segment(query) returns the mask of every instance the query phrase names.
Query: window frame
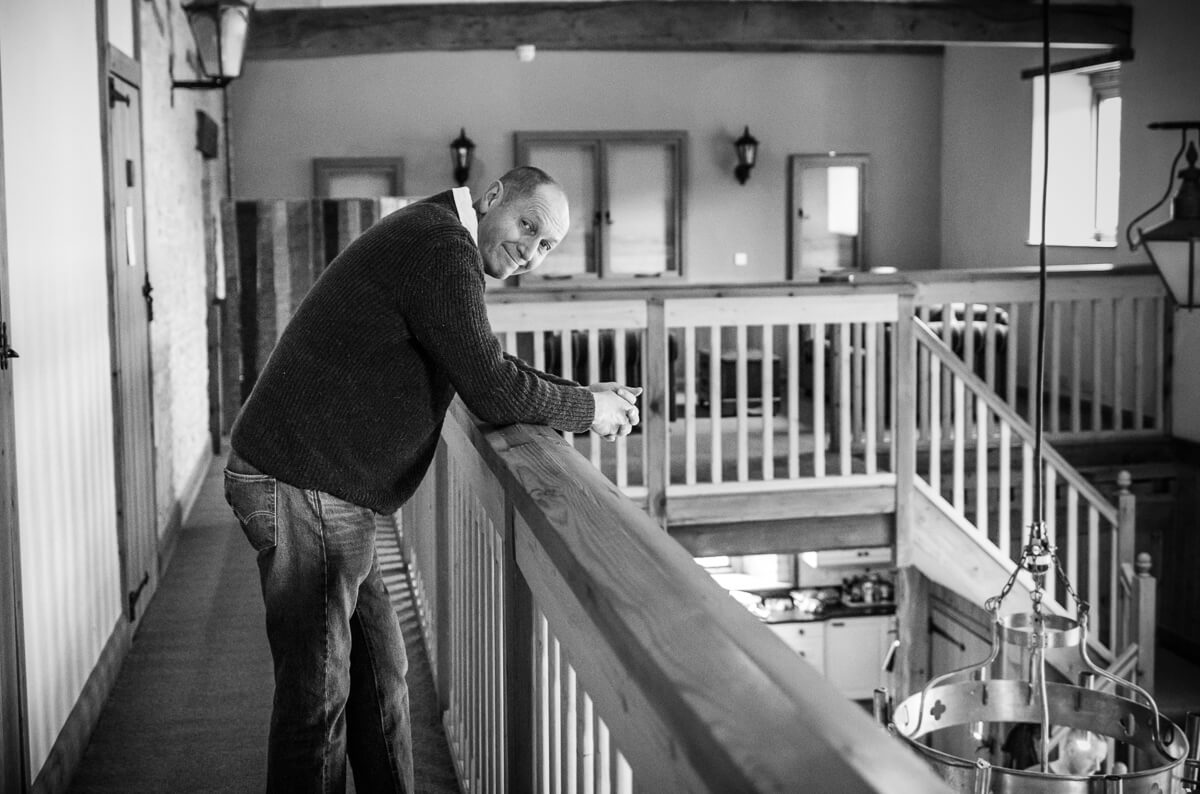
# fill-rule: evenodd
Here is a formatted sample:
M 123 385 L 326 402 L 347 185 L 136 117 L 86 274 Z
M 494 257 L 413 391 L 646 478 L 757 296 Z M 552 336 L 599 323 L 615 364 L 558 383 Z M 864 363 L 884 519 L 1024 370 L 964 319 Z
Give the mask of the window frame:
M 624 130 L 586 131 L 514 131 L 514 161 L 516 165 L 530 165 L 530 147 L 539 144 L 559 144 L 570 146 L 590 147 L 594 153 L 594 174 L 590 191 L 595 197 L 595 218 L 582 220 L 598 229 L 587 255 L 593 258 L 595 269 L 576 274 L 539 276 L 535 273 L 515 279 L 516 283 L 544 284 L 563 283 L 574 287 L 584 285 L 627 283 L 650 279 L 682 280 L 685 265 L 684 244 L 685 239 L 688 132 L 681 130 Z M 614 273 L 610 271 L 611 247 L 603 218 L 607 217 L 612 191 L 609 164 L 609 149 L 620 144 L 663 144 L 670 156 L 673 169 L 667 188 L 672 194 L 672 231 L 669 240 L 672 253 L 664 269 L 653 273 Z M 586 193 L 590 186 L 583 186 Z

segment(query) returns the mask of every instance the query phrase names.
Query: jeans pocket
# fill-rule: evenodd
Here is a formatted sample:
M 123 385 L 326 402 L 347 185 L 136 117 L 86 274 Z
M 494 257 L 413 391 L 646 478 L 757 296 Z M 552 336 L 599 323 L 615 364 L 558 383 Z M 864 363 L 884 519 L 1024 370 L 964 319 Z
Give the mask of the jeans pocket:
M 253 475 L 234 472 L 226 469 L 224 473 L 225 497 L 250 544 L 257 551 L 273 548 L 277 541 L 276 479 L 267 475 Z

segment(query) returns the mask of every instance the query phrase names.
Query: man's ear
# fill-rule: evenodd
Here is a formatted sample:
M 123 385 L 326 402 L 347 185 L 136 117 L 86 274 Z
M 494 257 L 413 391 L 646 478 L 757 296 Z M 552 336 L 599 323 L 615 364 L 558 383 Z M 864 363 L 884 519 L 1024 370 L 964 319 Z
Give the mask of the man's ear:
M 503 197 L 504 186 L 500 180 L 495 180 L 489 186 L 484 193 L 480 202 L 481 214 L 484 214 L 492 208 L 500 203 Z

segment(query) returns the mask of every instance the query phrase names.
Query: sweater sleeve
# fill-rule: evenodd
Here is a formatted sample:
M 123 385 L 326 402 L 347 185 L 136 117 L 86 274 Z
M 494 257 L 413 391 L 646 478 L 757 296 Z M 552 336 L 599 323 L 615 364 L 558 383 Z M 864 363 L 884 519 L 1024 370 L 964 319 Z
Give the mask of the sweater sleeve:
M 594 415 L 594 397 L 577 384 L 542 373 L 505 355 L 492 331 L 487 315 L 482 272 L 478 251 L 465 235 L 449 235 L 430 245 L 414 269 L 408 289 L 402 291 L 402 308 L 411 333 L 440 369 L 444 371 L 468 407 L 483 420 L 495 424 L 530 423 L 548 425 L 562 431 L 583 432 L 590 428 Z
M 530 373 L 552 384 L 582 387 L 584 386 L 573 380 L 561 377 L 535 368 L 519 358 L 505 352 L 504 357 L 520 369 Z

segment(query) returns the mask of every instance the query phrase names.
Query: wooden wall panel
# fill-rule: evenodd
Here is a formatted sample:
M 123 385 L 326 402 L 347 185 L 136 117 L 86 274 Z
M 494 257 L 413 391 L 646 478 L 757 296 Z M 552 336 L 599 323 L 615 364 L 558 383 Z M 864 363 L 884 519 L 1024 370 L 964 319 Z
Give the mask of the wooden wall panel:
M 222 431 L 228 434 L 240 406 L 252 389 L 257 376 L 297 308 L 327 265 L 345 247 L 386 213 L 414 200 L 402 197 L 378 199 L 237 200 L 223 204 L 222 217 L 226 262 L 226 294 L 222 319 Z

